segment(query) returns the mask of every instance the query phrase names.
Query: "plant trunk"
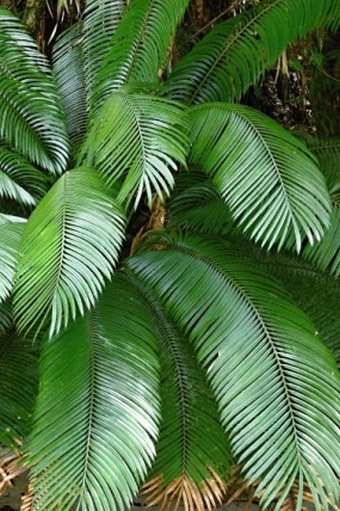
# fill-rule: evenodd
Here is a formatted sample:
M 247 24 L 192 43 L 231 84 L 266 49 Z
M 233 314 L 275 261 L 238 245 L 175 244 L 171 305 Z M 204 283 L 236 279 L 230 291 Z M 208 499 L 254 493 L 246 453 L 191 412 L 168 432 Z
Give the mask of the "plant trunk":
M 38 42 L 42 47 L 43 39 L 42 35 L 44 31 L 44 19 L 46 4 L 46 0 L 27 0 L 25 10 L 24 9 L 23 21 L 27 29 Z

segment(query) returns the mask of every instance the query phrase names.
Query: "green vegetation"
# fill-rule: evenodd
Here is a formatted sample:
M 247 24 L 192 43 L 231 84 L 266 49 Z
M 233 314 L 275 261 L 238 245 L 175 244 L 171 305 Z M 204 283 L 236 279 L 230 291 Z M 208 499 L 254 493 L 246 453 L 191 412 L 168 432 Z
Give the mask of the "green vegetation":
M 43 55 L 15 13 L 0 7 L 0 444 L 19 453 L 30 471 L 29 504 L 34 511 L 110 511 L 127 509 L 142 487 L 149 502 L 168 508 L 183 505 L 187 511 L 212 509 L 228 499 L 238 465 L 237 484 L 250 487 L 262 507 L 280 510 L 289 501 L 292 509 L 299 511 L 310 495 L 317 511 L 335 509 L 339 500 L 339 349 L 340 197 L 339 138 L 294 134 L 263 113 L 238 101 L 271 70 L 288 46 L 316 29 L 334 32 L 340 23 L 337 0 L 262 0 L 237 15 L 220 22 L 171 68 L 171 46 L 188 7 L 188 0 L 120 0 L 86 1 L 83 16 L 58 34 L 49 59 Z M 69 2 L 59 2 L 59 15 Z

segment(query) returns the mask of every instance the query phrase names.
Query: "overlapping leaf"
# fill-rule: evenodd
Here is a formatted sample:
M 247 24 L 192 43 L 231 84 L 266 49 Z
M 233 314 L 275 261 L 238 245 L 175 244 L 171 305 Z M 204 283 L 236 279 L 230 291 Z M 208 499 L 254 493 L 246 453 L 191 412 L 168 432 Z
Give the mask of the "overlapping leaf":
M 162 419 L 156 459 L 148 483 L 142 488 L 147 497 L 148 506 L 158 504 L 167 509 L 182 503 L 186 509 L 209 510 L 222 502 L 231 461 L 229 442 L 221 426 L 214 397 L 203 372 L 198 364 L 192 347 L 178 327 L 167 316 L 150 289 L 141 286 L 142 292 L 155 323 L 155 330 L 159 339 L 159 345 L 161 365 L 161 376 Z
M 29 162 L 19 155 L 0 146 L 0 197 L 7 198 L 29 207 L 34 206 L 47 190 L 47 178 L 43 173 L 31 165 Z
M 79 168 L 66 173 L 61 177 L 35 209 L 26 226 L 20 248 L 21 255 L 16 276 L 14 303 L 14 310 L 19 330 L 26 332 L 35 327 L 39 330 L 51 316 L 50 334 L 57 332 L 68 323 L 70 317 L 75 318 L 78 311 L 83 314 L 86 309 L 93 306 L 104 285 L 105 279 L 111 277 L 123 237 L 124 223 L 122 217 L 96 171 L 89 168 Z
M 98 73 L 104 58 L 112 46 L 111 40 L 125 13 L 127 0 L 90 0 L 86 2 L 84 12 L 84 22 L 82 31 L 83 35 L 83 49 L 85 60 L 85 71 L 87 87 L 90 94 L 96 81 Z
M 53 47 L 52 59 L 53 63 L 53 67 L 64 111 L 66 125 L 71 141 L 77 146 L 82 141 L 86 131 L 87 125 L 87 100 L 86 96 L 85 65 L 85 60 L 83 52 L 84 38 L 82 30 L 83 26 L 81 22 L 78 22 L 62 33 Z
M 165 64 L 171 40 L 175 35 L 176 29 L 183 16 L 188 4 L 188 0 L 133 0 L 130 4 L 127 12 L 114 35 L 110 44 L 111 49 L 103 61 L 99 74 L 93 97 L 93 106 L 96 111 L 113 90 L 117 90 L 123 85 L 129 82 L 157 82 L 159 69 Z
M 169 194 L 174 182 L 172 171 L 177 170 L 179 164 L 185 165 L 185 157 L 188 149 L 187 126 L 187 118 L 184 109 L 178 104 L 152 95 L 142 94 L 127 90 L 112 93 L 103 106 L 101 111 L 90 130 L 89 134 L 81 153 L 79 161 L 98 168 L 105 178 L 109 185 L 123 178 L 123 184 L 118 197 L 118 201 L 124 201 L 128 198 L 133 200 L 133 194 L 136 194 L 135 205 L 137 205 L 145 189 L 149 202 L 151 202 L 154 191 L 161 197 Z
M 325 176 L 332 201 L 332 212 L 330 222 L 330 226 L 322 240 L 314 246 L 307 245 L 303 253 L 303 257 L 315 264 L 322 270 L 329 270 L 335 277 L 339 277 L 340 273 L 340 143 L 338 139 L 330 139 L 326 141 L 308 138 L 307 142 L 318 158 L 321 169 Z
M 258 270 L 228 255 L 228 246 L 194 237 L 163 237 L 165 250 L 138 255 L 129 261 L 128 265 L 145 285 L 150 286 L 174 321 L 181 326 L 194 344 L 200 362 L 205 365 L 218 402 L 224 426 L 230 434 L 233 453 L 243 465 L 243 474 L 250 484 L 261 480 L 256 490 L 262 494 L 261 503 L 267 506 L 280 495 L 275 507 L 277 511 L 295 481 L 298 485 L 299 493 L 297 511 L 301 510 L 301 497 L 305 482 L 310 487 L 317 508 L 329 509 L 329 501 L 334 507 L 339 496 L 337 453 L 339 448 L 337 399 L 339 387 L 335 363 L 328 350 L 318 338 L 310 321 L 296 306 L 277 283 Z
M 312 320 L 319 335 L 332 352 L 340 367 L 340 341 L 339 337 L 340 325 L 339 305 L 340 301 L 340 283 L 329 274 L 319 271 L 315 266 L 287 253 L 279 254 L 263 251 L 247 243 L 238 241 L 234 246 L 235 257 L 245 258 L 249 261 L 256 260 L 256 266 L 260 265 L 281 282 L 283 286 L 287 289 L 301 309 L 305 311 Z
M 225 235 L 231 231 L 233 224 L 228 206 L 223 200 L 220 193 L 205 174 L 199 172 L 191 171 L 189 173 L 181 174 L 176 181 L 176 187 L 169 202 L 169 219 L 172 225 L 202 233 L 211 234 Z
M 191 109 L 190 113 L 192 145 L 188 163 L 206 172 L 212 179 L 213 183 L 222 194 L 234 219 L 254 240 L 270 247 L 274 244 L 284 245 L 289 237 L 293 237 L 297 250 L 301 249 L 302 240 L 306 235 L 311 244 L 320 240 L 329 224 L 331 205 L 325 181 L 312 156 L 305 146 L 274 121 L 247 106 L 232 104 L 209 104 Z
M 8 214 L 2 213 L 0 211 L 0 226 L 10 223 L 26 223 L 27 221 L 27 219 L 26 218 Z
M 24 30 L 19 21 L 14 15 L 5 9 L 0 7 L 0 137 L 6 141 L 9 146 L 15 146 L 16 150 L 33 163 L 53 173 L 60 173 L 65 169 L 68 157 L 69 145 L 55 84 L 46 60 L 38 51 L 34 42 Z
M 11 327 L 13 323 L 12 310 L 10 300 L 5 300 L 4 302 L 0 303 L 0 335 L 1 335 L 5 332 Z
M 25 224 L 23 223 L 7 222 L 0 225 L 0 262 L 1 260 L 0 268 L 0 303 L 4 302 L 10 296 L 13 286 L 15 268 L 19 257 L 19 247 Z
M 31 341 L 25 341 L 17 336 L 12 328 L 5 331 L 0 332 L 0 372 L 1 376 L 0 383 L 0 443 L 5 446 L 14 450 L 21 448 L 24 438 L 29 434 L 31 423 L 34 404 L 37 391 L 37 357 L 32 345 Z
M 41 385 L 32 437 L 29 445 L 34 509 L 44 511 L 53 511 L 57 501 L 59 511 L 68 511 L 72 508 L 81 511 L 109 511 L 128 509 L 155 454 L 155 441 L 158 429 L 159 411 L 159 371 L 156 353 L 157 341 L 152 328 L 152 322 L 138 293 L 127 281 L 115 276 L 112 284 L 101 299 L 95 311 L 84 319 L 80 318 L 58 337 L 45 344 L 41 362 Z
M 257 6 L 239 16 L 229 19 L 216 27 L 195 46 L 192 51 L 181 60 L 170 77 L 167 86 L 167 91 L 172 98 L 190 103 L 195 103 L 207 101 L 228 101 L 238 100 L 251 84 L 256 84 L 264 71 L 272 66 L 287 46 L 298 38 L 303 36 L 309 31 L 323 24 L 327 24 L 335 17 L 339 18 L 337 0 L 276 0 L 272 1 L 262 0 Z

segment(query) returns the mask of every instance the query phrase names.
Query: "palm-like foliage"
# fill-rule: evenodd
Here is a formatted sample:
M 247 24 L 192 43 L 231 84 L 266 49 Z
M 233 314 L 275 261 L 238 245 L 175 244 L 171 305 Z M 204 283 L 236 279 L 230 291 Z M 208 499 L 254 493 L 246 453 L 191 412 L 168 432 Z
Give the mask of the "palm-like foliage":
M 22 239 L 21 248 L 22 256 L 18 265 L 15 282 L 14 309 L 19 329 L 27 332 L 36 326 L 40 329 L 44 324 L 47 315 L 51 314 L 50 334 L 57 332 L 68 323 L 70 316 L 75 318 L 77 312 L 84 313 L 84 309 L 93 306 L 104 284 L 104 277 L 109 278 L 117 258 L 123 235 L 123 220 L 113 200 L 105 190 L 104 184 L 94 170 L 89 168 L 79 168 L 65 173 L 45 196 L 31 216 Z
M 299 252 L 303 235 L 307 235 L 312 245 L 314 240 L 320 240 L 329 222 L 330 203 L 326 191 L 326 185 L 315 164 L 304 148 L 280 126 L 257 112 L 240 105 L 222 105 L 216 104 L 196 107 L 191 110 L 191 131 L 193 143 L 189 159 L 192 165 L 203 170 L 209 175 L 229 206 L 233 217 L 241 223 L 245 231 L 250 231 L 253 238 L 271 246 L 278 241 L 280 247 L 292 233 Z M 305 200 L 302 205 L 301 198 L 304 194 Z
M 339 172 L 334 141 L 308 147 L 272 120 L 245 105 L 231 104 L 270 66 L 290 42 L 317 26 L 338 24 L 335 0 L 267 0 L 213 29 L 178 65 L 163 84 L 158 83 L 164 74 L 172 41 L 189 1 L 185 0 L 86 1 L 83 19 L 62 33 L 53 48 L 51 67 L 12 13 L 0 9 L 0 261 L 0 363 L 4 376 L 0 385 L 0 442 L 19 451 L 25 441 L 34 510 L 103 511 L 128 508 L 142 484 L 148 503 L 161 503 L 166 509 L 184 504 L 186 511 L 212 509 L 223 502 L 234 462 L 239 464 L 244 483 L 254 486 L 263 506 L 278 509 L 293 489 L 297 494 L 296 510 L 300 511 L 305 487 L 312 493 L 317 511 L 335 507 L 339 499 L 338 424 L 337 406 L 339 379 L 331 350 L 339 357 L 339 323 L 335 308 L 339 292 L 335 278 L 339 273 Z M 153 210 L 148 226 L 165 224 L 154 206 L 171 194 L 167 231 L 150 235 L 141 243 L 139 233 L 131 244 L 134 255 L 115 268 L 129 250 L 130 233 L 124 241 L 125 220 L 148 204 Z M 36 361 L 40 354 L 40 388 L 36 393 Z M 178 98 L 188 104 L 224 100 L 192 107 L 179 104 Z
M 153 189 L 162 197 L 165 192 L 168 196 L 174 182 L 172 171 L 177 169 L 177 163 L 184 165 L 187 147 L 187 134 L 186 117 L 178 104 L 153 96 L 120 91 L 114 92 L 104 104 L 89 133 L 81 154 L 81 160 L 87 164 L 96 167 L 103 175 L 107 183 L 111 185 L 119 179 L 124 178 L 118 196 L 118 201 L 124 201 L 133 194 L 137 195 L 134 203 L 138 204 L 144 189 L 151 204 Z
M 1 7 L 0 14 L 1 32 L 0 41 L 1 45 L 0 56 L 1 82 L 0 111 L 0 137 L 32 162 L 53 173 L 60 173 L 66 168 L 68 153 L 68 142 L 64 127 L 64 121 L 58 99 L 58 94 L 47 63 L 37 49 L 16 18 Z
M 337 4 L 331 0 L 326 0 L 322 2 L 318 0 L 275 0 L 273 1 L 263 1 L 251 10 L 239 16 L 220 24 L 205 37 L 179 64 L 167 83 L 167 89 L 172 97 L 190 103 L 195 103 L 207 101 L 231 101 L 235 99 L 239 99 L 252 83 L 256 83 L 264 71 L 272 66 L 288 44 L 292 42 L 320 24 L 330 22 L 336 18 L 334 29 L 339 24 L 339 12 Z
M 159 417 L 159 371 L 156 350 L 157 343 L 151 320 L 146 313 L 136 291 L 118 277 L 104 294 L 94 312 L 72 325 L 57 338 L 45 343 L 41 363 L 41 384 L 32 439 L 30 445 L 35 509 L 47 511 L 54 509 L 56 500 L 62 502 L 62 508 L 89 509 L 99 511 L 121 509 L 128 505 L 138 489 L 138 483 L 146 476 L 146 470 L 155 454 L 154 441 L 156 437 Z M 62 386 L 58 385 L 61 377 L 66 383 Z

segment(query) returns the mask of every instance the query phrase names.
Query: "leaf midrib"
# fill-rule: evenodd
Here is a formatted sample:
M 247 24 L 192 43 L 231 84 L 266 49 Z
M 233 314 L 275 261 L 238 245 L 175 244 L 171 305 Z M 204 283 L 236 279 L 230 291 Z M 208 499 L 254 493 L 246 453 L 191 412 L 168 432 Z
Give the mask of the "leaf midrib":
M 273 4 L 269 4 L 266 8 L 262 9 L 257 15 L 246 23 L 239 32 L 238 31 L 225 47 L 222 51 L 220 55 L 214 62 L 197 88 L 195 92 L 191 97 L 188 104 L 192 104 L 193 102 L 202 90 L 205 84 L 213 73 L 215 69 L 235 42 L 240 38 L 247 29 L 269 10 L 277 4 L 283 0 L 276 0 Z
M 198 260 L 210 268 L 214 268 L 223 278 L 230 282 L 239 295 L 241 295 L 246 303 L 251 307 L 259 321 L 267 339 L 268 340 L 275 358 L 281 377 L 287 404 L 289 409 L 296 447 L 300 465 L 302 465 L 301 461 L 302 457 L 300 449 L 297 427 L 295 420 L 289 391 L 281 361 L 276 349 L 275 345 L 257 307 L 249 295 L 240 284 L 236 281 L 227 273 L 218 266 L 214 262 L 210 257 L 205 254 L 204 255 L 192 246 L 186 247 L 188 246 L 180 244 L 182 245 L 175 245 L 176 250 L 178 250 Z
M 191 418 L 187 403 L 189 400 L 185 397 L 190 396 L 190 390 L 187 390 L 183 382 L 185 380 L 187 380 L 187 373 L 182 368 L 177 356 L 178 351 L 171 339 L 171 334 L 174 329 L 173 326 L 157 303 L 156 299 L 149 287 L 147 290 L 141 283 L 130 271 L 129 273 L 129 277 L 134 285 L 142 295 L 148 306 L 152 316 L 155 321 L 155 326 L 157 331 L 167 347 L 168 351 L 170 352 L 172 361 L 174 365 L 174 370 L 178 378 L 179 383 L 177 387 L 179 391 L 180 411 L 181 415 L 182 447 L 181 453 L 182 463 L 181 473 L 185 475 L 188 455 L 188 429 L 187 424 L 191 424 Z M 170 328 L 170 335 L 166 336 L 166 329 Z
M 88 423 L 86 443 L 85 452 L 83 474 L 82 480 L 80 485 L 81 489 L 81 496 L 84 497 L 86 490 L 86 484 L 90 459 L 91 444 L 94 419 L 95 397 L 95 384 L 96 378 L 95 367 L 96 363 L 95 348 L 96 341 L 98 338 L 97 327 L 96 329 L 97 321 L 96 312 L 92 311 L 87 320 L 87 328 L 89 335 L 89 349 L 88 362 L 89 366 L 88 373 L 89 371 L 88 378 L 89 391 L 88 402 Z

